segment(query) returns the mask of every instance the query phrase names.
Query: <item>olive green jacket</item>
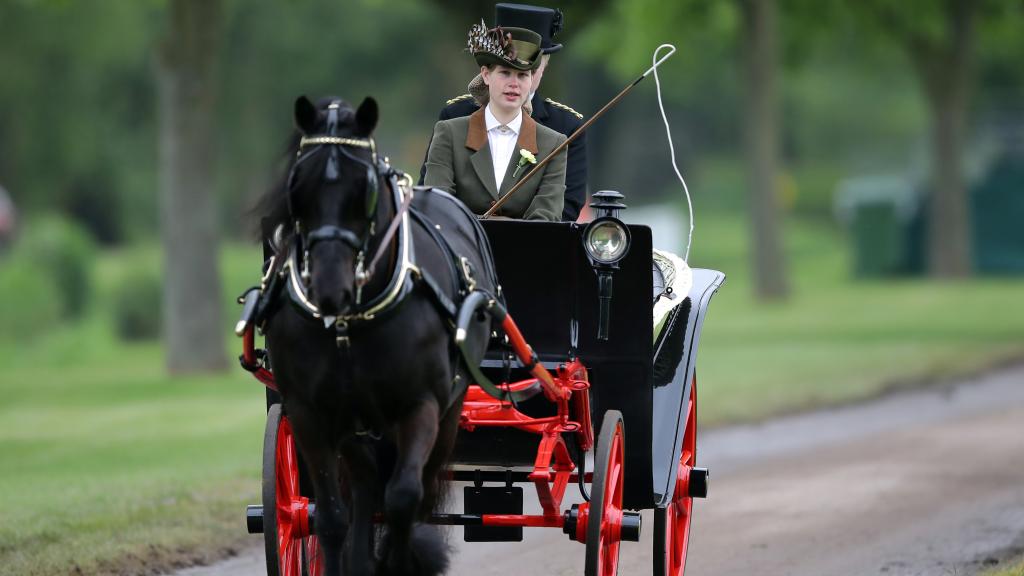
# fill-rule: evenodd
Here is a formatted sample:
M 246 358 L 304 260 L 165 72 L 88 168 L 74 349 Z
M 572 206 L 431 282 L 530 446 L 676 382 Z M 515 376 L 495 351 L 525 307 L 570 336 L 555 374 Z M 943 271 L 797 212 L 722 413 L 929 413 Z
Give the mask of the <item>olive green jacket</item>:
M 499 190 L 495 181 L 492 156 L 489 149 L 483 107 L 471 115 L 437 122 L 427 156 L 424 185 L 440 188 L 455 195 L 477 214 L 482 214 L 533 168 L 533 164 L 526 164 L 513 179 L 521 156 L 518 150 L 527 149 L 540 161 L 565 140 L 565 136 L 546 127 L 524 114 L 516 146 Z M 495 215 L 521 219 L 559 221 L 563 211 L 567 152 L 563 149 L 508 200 Z

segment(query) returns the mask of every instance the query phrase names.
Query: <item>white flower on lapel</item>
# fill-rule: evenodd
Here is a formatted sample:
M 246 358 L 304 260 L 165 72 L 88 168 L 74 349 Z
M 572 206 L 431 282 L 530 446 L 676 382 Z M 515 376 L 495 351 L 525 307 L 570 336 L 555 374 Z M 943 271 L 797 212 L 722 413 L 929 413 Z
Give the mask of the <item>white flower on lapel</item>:
M 521 170 L 528 164 L 536 164 L 537 161 L 534 155 L 527 149 L 520 149 L 520 158 L 517 166 L 512 176 L 513 178 L 517 178 Z

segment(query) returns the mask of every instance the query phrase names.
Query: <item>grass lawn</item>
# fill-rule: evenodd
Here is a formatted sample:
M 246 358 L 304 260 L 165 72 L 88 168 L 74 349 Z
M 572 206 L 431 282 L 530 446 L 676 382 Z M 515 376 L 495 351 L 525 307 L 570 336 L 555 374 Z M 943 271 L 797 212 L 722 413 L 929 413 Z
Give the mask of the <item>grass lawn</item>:
M 225 551 L 256 538 L 245 533 L 244 504 L 258 502 L 264 406 L 262 386 L 238 368 L 220 376 L 173 378 L 165 374 L 163 354 L 158 343 L 125 345 L 113 338 L 109 310 L 109 291 L 124 267 L 156 265 L 154 248 L 107 256 L 99 267 L 100 296 L 89 318 L 77 326 L 63 327 L 29 344 L 0 343 L 0 471 L 0 574 L 142 573 L 224 555 Z M 226 259 L 226 295 L 239 292 L 251 275 L 239 263 L 258 260 L 253 250 L 229 250 Z M 237 341 L 231 340 L 229 354 L 237 355 Z
M 61 327 L 33 343 L 0 343 L 0 538 L 0 574 L 139 573 L 213 557 L 259 537 L 245 535 L 243 504 L 258 502 L 264 405 L 261 386 L 238 368 L 220 376 L 171 378 L 164 374 L 162 352 L 157 344 L 123 345 L 112 336 L 108 297 L 121 269 L 154 263 L 157 251 L 153 247 L 105 256 L 99 268 L 100 295 L 91 315 L 79 325 Z M 742 222 L 705 213 L 698 223 L 692 263 L 725 271 L 730 277 L 712 305 L 702 338 L 699 363 L 702 425 L 719 424 L 869 396 L 896 383 L 963 374 L 1024 353 L 1024 315 L 1019 313 L 1024 280 L 987 280 L 942 284 L 915 281 L 850 283 L 841 237 L 831 230 L 795 223 L 788 230 L 794 296 L 786 302 L 760 306 L 750 297 Z M 256 249 L 229 248 L 224 252 L 225 302 L 256 279 Z M 229 307 L 224 330 L 228 333 L 237 307 Z M 228 353 L 237 354 L 238 342 L 232 339 Z
M 981 576 L 1024 576 L 1024 559 L 1017 559 L 1017 561 L 1008 567 L 999 568 L 986 571 L 981 573 Z
M 1023 278 L 987 278 L 968 281 L 937 283 L 920 279 L 853 281 L 842 235 L 832 229 L 790 221 L 787 238 L 792 296 L 785 301 L 765 305 L 753 299 L 747 265 L 743 222 L 706 212 L 698 222 L 691 257 L 692 266 L 715 268 L 727 273 L 726 283 L 712 301 L 700 344 L 698 367 L 701 399 L 701 423 L 711 425 L 762 418 L 766 416 L 867 397 L 897 386 L 966 375 L 1000 363 L 1024 358 L 1024 317 L 1017 302 L 1024 289 Z

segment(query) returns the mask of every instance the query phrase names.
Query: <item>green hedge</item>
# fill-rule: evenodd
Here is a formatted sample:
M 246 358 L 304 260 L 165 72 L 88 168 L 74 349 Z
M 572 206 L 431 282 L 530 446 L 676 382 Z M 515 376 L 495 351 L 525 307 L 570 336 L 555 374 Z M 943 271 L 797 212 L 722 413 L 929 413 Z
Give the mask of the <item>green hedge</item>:
M 33 218 L 23 227 L 21 236 L 15 247 L 13 256 L 19 259 L 27 259 L 40 268 L 55 289 L 59 300 L 61 316 L 66 319 L 78 319 L 85 313 L 94 296 L 93 270 L 97 261 L 95 243 L 84 229 L 70 220 L 55 215 Z
M 149 267 L 139 267 L 128 271 L 113 290 L 113 309 L 115 330 L 119 338 L 126 341 L 156 340 L 160 337 L 161 329 L 162 284 L 159 273 Z
M 61 305 L 57 288 L 52 280 L 41 266 L 18 253 L 0 259 L 0 340 L 9 342 L 30 340 L 49 330 L 61 320 Z

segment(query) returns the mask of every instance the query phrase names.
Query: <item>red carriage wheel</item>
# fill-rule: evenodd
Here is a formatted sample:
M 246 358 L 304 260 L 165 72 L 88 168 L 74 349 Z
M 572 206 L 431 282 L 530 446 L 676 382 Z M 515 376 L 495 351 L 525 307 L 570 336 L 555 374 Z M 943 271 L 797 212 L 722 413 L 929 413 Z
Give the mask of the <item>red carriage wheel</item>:
M 298 457 L 290 424 L 279 403 L 269 408 L 264 441 L 263 468 L 263 498 L 264 532 L 268 576 L 317 576 L 322 573 L 316 537 L 309 534 L 308 499 L 300 494 Z
M 303 576 L 321 576 L 323 573 L 323 566 L 318 539 L 315 535 L 311 535 L 303 539 L 304 544 L 303 551 L 303 567 L 304 569 Z
M 687 405 L 685 426 L 676 480 L 671 500 L 666 507 L 655 508 L 654 554 L 654 576 L 682 576 L 685 569 L 693 503 L 692 491 L 690 485 L 691 481 L 706 482 L 706 476 L 690 475 L 696 464 L 696 377 L 694 376 Z
M 622 517 L 623 482 L 624 478 L 624 430 L 622 416 L 619 411 L 610 410 L 605 413 L 595 454 L 595 465 L 586 530 L 586 553 L 585 576 L 612 576 L 617 574 Z

